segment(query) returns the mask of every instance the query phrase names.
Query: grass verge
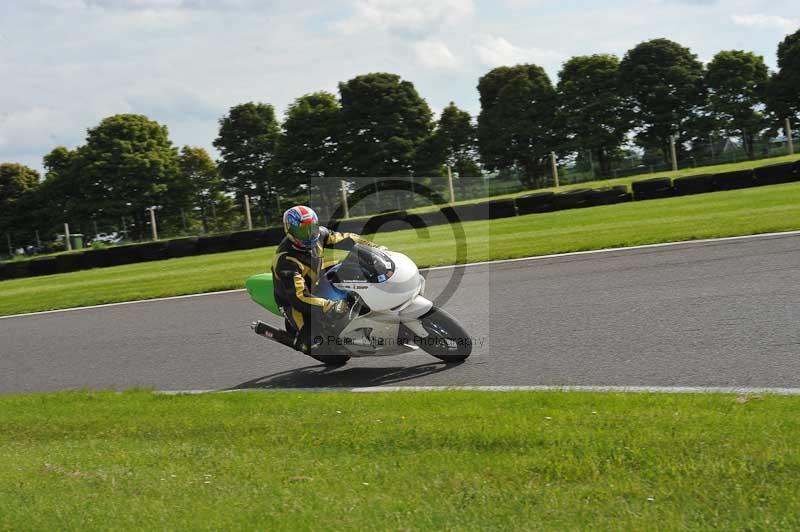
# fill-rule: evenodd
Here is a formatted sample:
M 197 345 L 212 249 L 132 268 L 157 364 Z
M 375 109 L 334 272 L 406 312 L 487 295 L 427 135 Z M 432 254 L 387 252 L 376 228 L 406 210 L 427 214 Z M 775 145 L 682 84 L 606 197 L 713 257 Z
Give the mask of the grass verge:
M 800 229 L 800 182 L 763 187 L 531 215 L 505 219 L 464 223 L 468 261 L 472 262 L 653 243 L 730 236 Z M 259 249 L 191 257 L 0 282 L 0 315 L 222 290 L 242 287 L 246 276 L 267 270 L 274 248 Z M 376 241 L 410 256 L 421 266 L 452 265 L 456 256 L 456 244 L 451 226 L 435 226 L 428 229 L 427 234 L 409 230 L 377 235 Z
M 394 530 L 466 530 L 795 529 L 800 526 L 800 411 L 797 397 L 771 396 L 452 392 L 363 394 L 282 392 L 165 396 L 142 392 L 112 393 L 71 393 L 0 397 L 0 529 L 121 530 L 129 529 Z

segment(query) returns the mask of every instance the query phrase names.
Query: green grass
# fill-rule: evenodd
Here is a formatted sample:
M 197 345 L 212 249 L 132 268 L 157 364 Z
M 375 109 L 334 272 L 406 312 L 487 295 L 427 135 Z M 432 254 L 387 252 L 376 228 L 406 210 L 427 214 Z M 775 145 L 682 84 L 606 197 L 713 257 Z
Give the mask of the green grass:
M 466 222 L 462 225 L 466 234 L 467 261 L 472 262 L 653 243 L 760 233 L 800 229 L 800 182 L 765 187 L 531 215 L 491 221 Z M 267 270 L 274 248 L 250 250 L 199 256 L 0 282 L 0 315 L 184 294 L 240 288 L 249 275 Z M 443 225 L 430 227 L 427 234 L 418 234 L 412 230 L 380 234 L 376 240 L 392 249 L 407 253 L 421 266 L 452 264 L 456 256 L 456 244 L 451 226 Z
M 590 181 L 565 185 L 558 188 L 552 187 L 517 192 L 473 199 L 456 201 L 451 205 L 472 204 L 490 200 L 512 198 L 545 191 L 556 192 L 585 188 L 601 188 L 622 185 L 629 186 L 632 182 L 656 177 L 668 177 L 673 178 L 692 175 L 713 174 L 748 169 L 800 160 L 800 154 L 796 154 L 754 161 L 746 161 L 694 168 L 688 168 L 675 171 L 667 171 L 629 176 L 620 178 Z M 442 206 L 426 206 L 412 209 L 408 211 L 419 213 L 438 209 Z
M 161 396 L 143 392 L 111 393 L 71 393 L 0 397 L 0 530 L 320 530 L 582 530 L 703 529 L 782 530 L 800 528 L 800 410 L 797 397 L 773 396 L 450 392 L 361 394 L 288 392 Z

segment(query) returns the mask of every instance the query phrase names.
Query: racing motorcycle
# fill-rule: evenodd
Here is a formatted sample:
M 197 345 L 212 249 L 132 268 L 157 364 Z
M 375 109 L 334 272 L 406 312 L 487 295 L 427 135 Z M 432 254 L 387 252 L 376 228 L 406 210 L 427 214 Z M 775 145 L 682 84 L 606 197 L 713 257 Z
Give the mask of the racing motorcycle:
M 310 356 L 328 365 L 343 365 L 352 357 L 387 356 L 423 351 L 448 363 L 464 361 L 472 352 L 472 342 L 464 328 L 451 316 L 424 297 L 425 281 L 414 262 L 403 254 L 360 244 L 354 246 L 342 261 L 324 271 L 314 292 L 317 296 L 336 301 L 345 300 L 350 303 L 349 311 L 342 319 L 322 325 L 323 334 L 315 334 Z M 251 276 L 246 282 L 246 289 L 252 300 L 275 315 L 284 316 L 275 299 L 271 272 Z M 294 334 L 258 320 L 251 325 L 255 333 L 289 347 L 294 346 Z

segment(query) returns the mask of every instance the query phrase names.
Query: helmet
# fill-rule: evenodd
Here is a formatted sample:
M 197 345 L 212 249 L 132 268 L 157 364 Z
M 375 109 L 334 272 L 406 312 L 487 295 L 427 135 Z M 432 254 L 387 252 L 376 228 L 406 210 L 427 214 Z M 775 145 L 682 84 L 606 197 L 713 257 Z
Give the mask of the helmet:
M 317 214 L 311 209 L 305 206 L 295 206 L 285 211 L 283 219 L 284 228 L 287 236 L 294 245 L 299 248 L 311 248 L 316 244 L 320 236 L 319 222 Z

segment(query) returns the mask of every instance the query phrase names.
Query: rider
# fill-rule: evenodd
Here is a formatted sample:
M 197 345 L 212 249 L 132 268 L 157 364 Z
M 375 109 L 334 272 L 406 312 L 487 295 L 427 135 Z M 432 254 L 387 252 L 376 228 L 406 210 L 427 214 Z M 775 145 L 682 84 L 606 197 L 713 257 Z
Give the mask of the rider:
M 272 263 L 275 299 L 282 309 L 286 322 L 287 331 L 295 333 L 295 349 L 308 354 L 312 347 L 312 326 L 316 337 L 319 333 L 319 324 L 345 314 L 350 310 L 346 300 L 335 301 L 315 296 L 313 292 L 318 283 L 322 270 L 333 265 L 336 261 L 323 261 L 323 248 L 351 249 L 355 244 L 375 245 L 354 233 L 340 233 L 320 226 L 318 216 L 311 208 L 299 205 L 288 209 L 283 216 L 283 222 L 286 235 L 276 250 Z

